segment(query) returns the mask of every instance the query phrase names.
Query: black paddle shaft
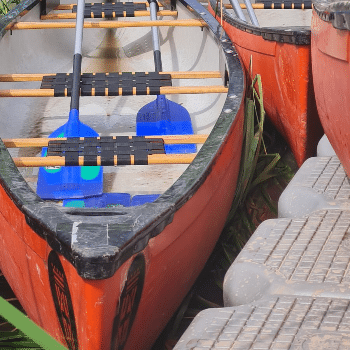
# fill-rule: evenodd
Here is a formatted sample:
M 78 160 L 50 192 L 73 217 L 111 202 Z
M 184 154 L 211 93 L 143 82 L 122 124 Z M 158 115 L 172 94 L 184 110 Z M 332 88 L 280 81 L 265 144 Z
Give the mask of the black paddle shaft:
M 162 65 L 160 48 L 159 44 L 158 27 L 152 27 L 153 45 L 154 55 L 155 71 L 158 72 L 162 72 Z M 155 21 L 156 19 L 157 21 L 157 13 L 159 9 L 158 5 L 157 0 L 148 0 L 150 7 L 151 20 Z
M 72 84 L 71 99 L 70 110 L 74 109 L 79 110 L 80 89 L 80 83 L 81 69 L 82 55 L 79 53 L 75 53 L 73 59 L 73 79 Z

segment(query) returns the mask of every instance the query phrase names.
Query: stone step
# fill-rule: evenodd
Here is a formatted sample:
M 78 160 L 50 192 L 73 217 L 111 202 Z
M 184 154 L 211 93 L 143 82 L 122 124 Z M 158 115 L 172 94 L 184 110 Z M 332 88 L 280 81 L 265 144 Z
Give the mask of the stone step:
M 339 160 L 335 155 L 331 157 L 317 157 L 309 158 L 300 168 L 286 188 L 283 192 L 279 199 L 278 206 L 278 216 L 294 218 L 302 217 L 320 209 L 350 209 L 350 185 L 349 180 Z
M 335 209 L 320 210 L 307 217 L 291 219 L 287 218 L 267 220 L 260 225 L 238 256 L 225 275 L 224 284 L 224 298 L 225 306 L 232 306 L 250 303 L 266 295 L 330 296 L 339 298 L 350 299 L 349 289 L 350 285 L 350 211 Z
M 256 230 L 226 273 L 223 286 L 224 308 L 208 309 L 198 314 L 173 350 L 187 349 L 274 350 L 344 350 L 350 348 L 350 188 L 348 177 L 330 145 L 328 139 L 324 137 L 318 148 L 318 157 L 308 159 L 301 167 L 280 197 L 278 204 L 278 219 L 265 220 Z
M 252 349 L 257 350 L 344 350 L 349 349 L 350 339 L 350 299 L 319 298 L 288 296 L 275 296 L 243 306 L 207 309 L 199 313 L 176 345 L 174 350 L 206 350 L 213 349 L 248 350 Z

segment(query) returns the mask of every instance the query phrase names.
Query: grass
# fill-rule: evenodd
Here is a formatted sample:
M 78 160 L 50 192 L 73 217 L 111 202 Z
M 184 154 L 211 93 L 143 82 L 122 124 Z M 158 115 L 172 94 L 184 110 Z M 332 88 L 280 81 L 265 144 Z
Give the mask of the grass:
M 10 10 L 21 2 L 21 0 L 7 0 L 9 1 L 4 0 L 0 0 L 0 16 L 2 15 L 6 15 Z

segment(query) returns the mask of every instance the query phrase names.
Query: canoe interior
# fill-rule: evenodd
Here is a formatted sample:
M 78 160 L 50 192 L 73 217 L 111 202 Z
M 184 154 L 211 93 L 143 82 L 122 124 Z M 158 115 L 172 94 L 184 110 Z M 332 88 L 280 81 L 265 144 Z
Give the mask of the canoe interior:
M 74 49 L 74 29 L 48 29 L 44 30 L 20 30 L 7 33 L 0 42 L 1 61 L 0 74 L 23 73 L 64 73 L 72 71 L 72 57 Z M 83 55 L 82 72 L 154 72 L 151 29 L 147 27 L 139 28 L 95 29 L 85 29 L 83 37 Z M 1 98 L 0 138 L 9 138 L 47 137 L 51 132 L 66 122 L 69 112 L 70 98 Z M 208 32 L 197 27 L 160 27 L 160 36 L 163 71 L 220 71 L 224 77 L 224 60 L 213 37 Z M 156 98 L 155 96 L 140 96 L 118 97 L 81 97 L 80 102 L 81 121 L 90 126 L 102 136 L 119 135 L 135 135 L 136 116 L 139 109 Z M 161 194 L 170 187 L 189 165 L 163 165 L 104 167 L 104 192 L 130 193 L 131 196 L 139 194 Z M 226 95 L 215 94 L 177 95 L 169 95 L 167 98 L 185 107 L 190 114 L 195 134 L 209 134 L 221 112 Z M 223 85 L 223 77 L 209 79 L 173 79 L 173 86 Z M 15 89 L 40 88 L 40 82 L 0 83 L 3 89 Z M 37 168 L 20 169 L 32 189 L 36 191 Z M 39 154 L 39 149 L 10 150 L 13 156 L 33 156 Z M 39 7 L 37 6 L 21 19 L 27 21 L 36 21 L 39 17 Z M 179 5 L 178 19 L 194 18 Z M 150 20 L 146 17 L 135 17 L 122 20 Z M 168 16 L 167 19 L 176 19 Z

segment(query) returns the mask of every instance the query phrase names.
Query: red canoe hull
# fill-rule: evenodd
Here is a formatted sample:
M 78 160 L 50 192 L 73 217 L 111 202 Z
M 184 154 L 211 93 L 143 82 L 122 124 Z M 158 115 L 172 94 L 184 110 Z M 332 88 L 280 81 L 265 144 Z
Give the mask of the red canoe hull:
M 314 86 L 317 106 L 321 121 L 326 134 L 333 148 L 340 160 L 348 176 L 350 175 L 350 141 L 349 137 L 350 133 L 350 77 L 349 48 L 350 32 L 347 30 L 342 30 L 334 28 L 332 23 L 323 21 L 313 10 L 312 25 L 312 65 L 315 87 Z
M 246 72 L 246 76 L 261 74 L 264 97 L 264 108 L 269 118 L 289 144 L 299 166 L 308 158 L 315 155 L 317 144 L 323 133 L 317 111 L 313 90 L 313 85 L 311 69 L 311 58 L 310 45 L 297 45 L 275 41 L 266 40 L 261 36 L 246 32 L 223 20 L 222 24 L 235 46 Z M 248 69 L 252 59 L 252 75 Z M 215 14 L 211 7 L 210 12 Z M 216 20 L 220 21 L 219 15 Z

